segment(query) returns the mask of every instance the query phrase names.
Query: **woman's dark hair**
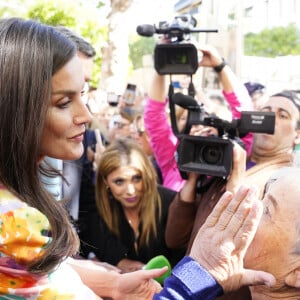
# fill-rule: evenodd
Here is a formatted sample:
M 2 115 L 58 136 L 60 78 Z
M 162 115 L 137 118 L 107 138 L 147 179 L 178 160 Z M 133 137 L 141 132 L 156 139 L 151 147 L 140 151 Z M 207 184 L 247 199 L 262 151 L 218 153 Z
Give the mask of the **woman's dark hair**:
M 48 193 L 41 181 L 38 160 L 40 155 L 39 151 L 47 110 L 51 100 L 51 77 L 75 56 L 76 49 L 73 43 L 52 28 L 31 20 L 23 20 L 18 18 L 0 19 L 0 63 L 1 67 L 0 80 L 0 109 L 1 113 L 0 124 L 0 182 L 23 201 L 42 212 L 49 220 L 51 227 L 52 242 L 48 245 L 44 254 L 29 266 L 29 271 L 36 273 L 45 273 L 52 269 L 65 258 L 76 253 L 79 244 L 77 235 L 74 231 L 65 208 Z

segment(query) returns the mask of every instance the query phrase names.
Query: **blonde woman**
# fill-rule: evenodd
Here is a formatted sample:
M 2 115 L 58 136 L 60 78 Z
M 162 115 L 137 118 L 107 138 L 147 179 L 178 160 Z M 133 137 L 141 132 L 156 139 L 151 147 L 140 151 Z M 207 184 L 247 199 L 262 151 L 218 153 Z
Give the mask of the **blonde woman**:
M 151 162 L 140 146 L 131 139 L 117 139 L 104 151 L 98 164 L 96 184 L 96 199 L 99 215 L 94 213 L 95 227 L 90 241 L 83 241 L 83 248 L 85 253 L 94 252 L 99 260 L 108 262 L 119 267 L 124 273 L 140 269 L 152 258 L 158 255 L 165 255 L 173 265 L 183 256 L 183 251 L 172 251 L 166 246 L 164 238 L 168 212 L 168 208 L 176 193 L 157 184 L 155 171 Z

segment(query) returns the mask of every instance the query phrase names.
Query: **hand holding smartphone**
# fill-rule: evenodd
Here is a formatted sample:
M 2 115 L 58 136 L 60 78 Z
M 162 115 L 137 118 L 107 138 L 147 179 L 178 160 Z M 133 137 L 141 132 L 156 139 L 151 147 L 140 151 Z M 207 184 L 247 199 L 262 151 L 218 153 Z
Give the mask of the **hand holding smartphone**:
M 134 84 L 127 84 L 127 85 L 126 89 L 124 93 L 123 100 L 127 105 L 133 105 L 135 100 L 136 89 L 136 85 Z

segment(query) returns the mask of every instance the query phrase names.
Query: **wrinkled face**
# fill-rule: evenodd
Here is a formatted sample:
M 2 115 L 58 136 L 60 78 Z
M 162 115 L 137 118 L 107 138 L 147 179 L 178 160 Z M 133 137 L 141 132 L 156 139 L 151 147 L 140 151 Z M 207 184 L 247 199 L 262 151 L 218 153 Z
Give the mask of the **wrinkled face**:
M 299 264 L 300 254 L 299 228 L 300 224 L 300 188 L 299 184 L 300 178 L 300 169 L 297 172 L 280 178 L 270 184 L 267 192 L 264 197 L 263 202 L 264 209 L 262 218 L 255 236 L 246 254 L 244 262 L 246 268 L 258 269 L 272 273 L 276 278 L 278 284 L 282 284 L 285 276 Z
M 142 176 L 141 172 L 134 167 L 130 165 L 125 165 L 118 168 L 107 176 L 106 183 L 109 187 L 113 196 L 116 200 L 120 202 L 123 207 L 128 209 L 137 208 L 139 205 L 142 198 L 143 190 L 143 185 Z
M 280 153 L 284 153 L 291 150 L 294 144 L 295 139 L 297 134 L 296 129 L 296 125 L 299 118 L 299 112 L 296 106 L 288 99 L 284 97 L 277 97 L 271 97 L 265 104 L 262 109 L 262 111 L 266 111 L 275 112 L 275 130 L 273 135 L 269 134 L 260 134 L 258 133 L 254 134 L 254 140 L 253 153 L 260 155 L 275 155 Z
M 87 123 L 91 121 L 91 116 L 82 98 L 82 91 L 84 87 L 84 77 L 81 63 L 78 57 L 75 56 L 62 68 L 52 77 L 51 94 L 51 101 L 47 113 L 40 152 L 41 157 L 46 156 L 66 160 L 74 160 L 80 158 L 83 152 L 83 143 L 82 145 L 84 131 Z

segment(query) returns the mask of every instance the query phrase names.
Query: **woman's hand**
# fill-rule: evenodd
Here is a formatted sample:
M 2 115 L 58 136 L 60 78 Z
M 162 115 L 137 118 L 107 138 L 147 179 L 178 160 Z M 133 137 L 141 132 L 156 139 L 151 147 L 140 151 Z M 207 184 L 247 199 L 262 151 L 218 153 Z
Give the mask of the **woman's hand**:
M 123 274 L 122 273 L 118 279 L 117 288 L 113 292 L 112 299 L 117 300 L 152 300 L 155 293 L 159 293 L 162 288 L 160 284 L 153 279 L 154 278 L 162 276 L 167 270 L 167 267 L 165 267 L 160 269 L 144 270 Z
M 198 47 L 198 51 L 199 51 L 202 53 L 202 57 L 200 63 L 199 61 L 199 66 L 206 67 L 211 67 L 213 68 L 221 64 L 223 60 L 222 61 L 222 57 L 220 54 L 217 49 L 212 46 L 209 45 L 206 45 Z

